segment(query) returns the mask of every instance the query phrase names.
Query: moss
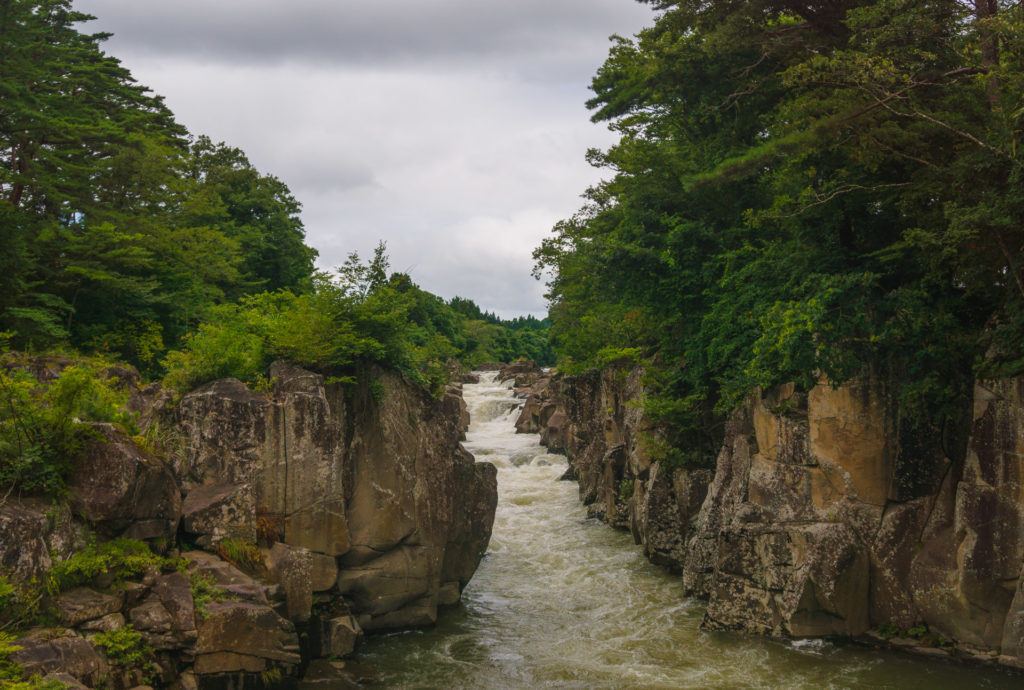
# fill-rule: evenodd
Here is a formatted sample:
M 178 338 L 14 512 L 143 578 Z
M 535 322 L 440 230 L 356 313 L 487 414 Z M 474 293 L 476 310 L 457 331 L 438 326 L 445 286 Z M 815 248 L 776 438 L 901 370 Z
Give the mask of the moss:
M 627 503 L 632 499 L 635 489 L 635 484 L 633 480 L 628 478 L 625 478 L 621 480 L 619 487 L 618 498 L 620 503 Z

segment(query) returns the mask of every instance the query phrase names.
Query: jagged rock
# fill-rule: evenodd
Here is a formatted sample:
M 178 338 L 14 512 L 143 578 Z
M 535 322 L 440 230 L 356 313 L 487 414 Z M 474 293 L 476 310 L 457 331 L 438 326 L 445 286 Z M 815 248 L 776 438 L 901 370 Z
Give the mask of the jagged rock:
M 151 594 L 140 604 L 129 611 L 128 617 L 133 627 L 142 633 L 148 644 L 158 650 L 170 650 L 182 648 L 191 648 L 197 636 L 194 604 L 192 596 L 190 580 L 184 575 L 176 572 L 158 577 L 152 587 Z
M 45 514 L 17 501 L 9 499 L 0 504 L 0 568 L 17 581 L 27 581 L 32 578 L 41 576 L 52 567 L 52 561 L 44 536 L 48 525 Z
M 307 549 L 296 549 L 282 543 L 276 543 L 266 556 L 267 567 L 275 581 L 282 586 L 286 599 L 288 618 L 297 622 L 304 622 L 309 620 L 312 611 L 314 587 L 312 554 Z M 334 573 L 338 572 L 335 566 Z
M 209 553 L 200 551 L 192 551 L 182 554 L 189 564 L 189 571 L 211 578 L 216 584 L 228 593 L 240 599 L 259 604 L 267 604 L 266 586 L 254 578 L 246 574 L 231 564 Z
M 655 463 L 650 467 L 647 481 L 635 480 L 635 487 L 631 502 L 630 525 L 636 543 L 642 545 L 648 559 L 674 572 L 681 572 L 687 556 L 687 542 L 693 530 L 693 522 L 705 497 L 712 474 L 705 470 L 662 470 L 660 463 Z
M 88 451 L 75 465 L 68 484 L 72 507 L 76 514 L 110 536 L 123 536 L 138 539 L 174 539 L 181 513 L 181 494 L 174 474 L 164 463 L 146 454 L 130 439 L 110 425 L 94 425 L 103 440 L 90 444 Z
M 521 392 L 535 384 L 544 374 L 543 369 L 531 361 L 525 360 L 522 360 L 500 367 L 497 380 L 503 382 L 509 380 L 513 380 L 515 389 Z
M 496 502 L 496 470 L 490 464 L 477 464 L 459 443 L 456 402 L 449 397 L 435 402 L 419 391 L 412 391 L 395 375 L 381 372 L 377 379 L 382 394 L 375 399 L 369 387 L 361 387 L 355 397 L 351 452 L 352 490 L 347 509 L 353 549 L 340 558 L 339 591 L 351 594 L 356 615 L 371 617 L 362 626 L 371 629 L 429 625 L 435 620 L 441 581 L 467 582 L 483 555 L 490 536 Z
M 81 587 L 70 590 L 59 595 L 55 603 L 60 620 L 65 625 L 72 627 L 116 613 L 120 612 L 124 602 L 124 593 L 110 594 L 104 594 L 85 587 Z
M 224 602 L 210 605 L 198 631 L 194 672 L 201 676 L 206 675 L 240 673 L 261 673 L 273 668 L 280 668 L 288 674 L 301 662 L 298 639 L 293 625 L 269 607 L 245 602 Z
M 1024 622 L 1020 592 L 1024 562 L 1024 449 L 1024 377 L 978 384 L 975 388 L 973 422 L 966 460 L 961 471 L 951 470 L 926 527 L 924 543 L 911 568 L 910 587 L 920 614 L 930 627 L 948 637 L 982 648 L 999 651 L 1005 663 L 1024 663 Z
M 188 491 L 182 507 L 183 518 L 182 523 L 186 532 L 199 535 L 199 544 L 208 548 L 225 539 L 238 539 L 252 544 L 256 539 L 256 517 L 252 510 L 253 498 L 250 486 L 225 482 L 195 486 Z
M 331 555 L 340 555 L 348 550 L 349 538 L 345 515 L 342 436 L 340 423 L 347 413 L 340 389 L 331 389 L 330 400 L 322 377 L 278 362 L 270 369 L 275 388 L 273 397 L 255 394 L 237 380 L 216 381 L 184 397 L 179 407 L 179 421 L 189 440 L 186 475 L 196 486 L 221 486 L 221 490 L 203 488 L 199 497 L 189 503 L 192 529 L 206 529 L 212 542 L 218 534 L 237 536 L 255 543 L 258 528 L 274 534 L 286 543 Z
M 66 674 L 88 687 L 96 687 L 102 684 L 110 672 L 110 668 L 107 662 L 85 638 L 69 635 L 60 631 L 44 630 L 35 631 L 27 636 L 16 640 L 14 645 L 21 648 L 17 651 L 13 652 L 10 657 L 12 661 L 22 667 L 26 675 Z
M 320 651 L 322 657 L 342 658 L 352 654 L 363 635 L 362 630 L 354 617 L 349 613 L 322 621 L 322 633 Z
M 80 629 L 87 632 L 109 632 L 123 628 L 127 621 L 122 613 L 112 613 L 95 620 L 90 621 L 79 626 Z

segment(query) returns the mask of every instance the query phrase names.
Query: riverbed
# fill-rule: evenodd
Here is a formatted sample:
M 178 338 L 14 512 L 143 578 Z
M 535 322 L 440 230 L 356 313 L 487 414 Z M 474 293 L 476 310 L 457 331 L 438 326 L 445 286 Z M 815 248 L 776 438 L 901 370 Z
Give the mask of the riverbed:
M 440 689 L 601 688 L 887 688 L 933 690 L 960 688 L 1024 688 L 1024 676 L 824 642 L 789 643 L 700 630 L 703 604 L 683 597 L 680 579 L 649 563 L 629 535 L 587 518 L 574 482 L 558 481 L 568 466 L 565 456 L 549 454 L 536 435 L 515 434 L 514 424 L 521 401 L 490 372 L 463 390 L 473 420 L 464 446 L 479 460 L 497 465 L 499 501 L 490 548 L 458 607 L 443 612 L 436 629 L 368 638 L 356 666 L 367 687 Z

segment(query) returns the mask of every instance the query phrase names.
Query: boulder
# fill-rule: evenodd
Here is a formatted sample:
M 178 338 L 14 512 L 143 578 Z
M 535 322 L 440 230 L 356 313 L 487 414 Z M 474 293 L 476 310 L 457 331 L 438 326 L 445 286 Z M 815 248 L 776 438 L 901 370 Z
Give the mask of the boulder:
M 72 627 L 113 614 L 119 613 L 124 603 L 124 594 L 120 592 L 116 594 L 104 594 L 85 587 L 80 587 L 61 593 L 56 599 L 55 603 L 61 623 L 67 626 Z
M 238 539 L 252 544 L 257 540 L 256 516 L 252 509 L 254 498 L 249 484 L 241 485 L 227 482 L 194 486 L 188 490 L 182 508 L 183 518 L 182 522 L 185 532 L 199 536 L 197 540 L 201 546 L 210 547 L 225 539 Z
M 152 586 L 151 594 L 141 603 L 130 610 L 128 617 L 133 627 L 142 633 L 147 643 L 155 649 L 162 650 L 191 649 L 197 637 L 195 611 L 189 578 L 181 573 L 177 572 L 160 576 Z
M 189 573 L 195 573 L 209 578 L 224 591 L 237 598 L 259 604 L 267 604 L 266 585 L 246 574 L 231 564 L 212 554 L 200 551 L 192 551 L 182 554 L 188 563 Z
M 139 449 L 132 440 L 110 425 L 94 425 L 101 439 L 89 445 L 88 451 L 74 466 L 68 485 L 72 508 L 76 514 L 108 536 L 123 536 L 136 539 L 160 539 L 171 542 L 176 534 L 181 513 L 181 495 L 176 478 L 168 466 Z
M 103 684 L 110 672 L 110 667 L 102 655 L 84 638 L 56 631 L 38 630 L 25 637 L 18 639 L 13 644 L 21 649 L 11 654 L 10 659 L 21 667 L 28 676 L 36 675 L 45 676 L 49 674 L 66 674 L 88 687 L 97 687 Z
M 205 618 L 199 626 L 194 670 L 199 676 L 241 673 L 262 673 L 271 669 L 281 669 L 288 676 L 300 663 L 299 642 L 293 625 L 268 606 L 244 602 L 224 602 L 210 605 Z

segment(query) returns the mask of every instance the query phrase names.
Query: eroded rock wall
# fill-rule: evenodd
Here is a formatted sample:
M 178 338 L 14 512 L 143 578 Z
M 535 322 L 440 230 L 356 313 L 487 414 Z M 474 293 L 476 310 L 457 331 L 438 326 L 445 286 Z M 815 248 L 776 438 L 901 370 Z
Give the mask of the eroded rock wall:
M 518 426 L 522 432 L 541 432 L 543 441 L 567 453 L 582 497 L 593 515 L 620 529 L 628 526 L 651 560 L 681 573 L 686 594 L 707 599 L 706 627 L 789 637 L 838 636 L 861 638 L 880 628 L 890 635 L 926 625 L 931 640 L 943 642 L 937 653 L 1024 667 L 1024 378 L 977 383 L 966 458 L 924 457 L 934 476 L 913 496 L 900 484 L 900 434 L 881 385 L 859 381 L 837 388 L 822 383 L 803 395 L 789 385 L 754 395 L 728 420 L 723 444 L 712 470 L 669 468 L 653 460 L 647 447 L 656 435 L 644 424 L 642 371 L 619 368 L 587 375 L 540 380 L 531 391 Z
M 476 461 L 459 443 L 468 421 L 458 385 L 438 400 L 390 370 L 364 370 L 355 385 L 328 384 L 320 375 L 280 362 L 270 369 L 271 390 L 258 392 L 233 379 L 212 382 L 177 401 L 157 386 L 138 388 L 136 377 L 126 380 L 143 430 L 154 424 L 166 443 L 160 452 L 108 425 L 96 425 L 95 441 L 70 475 L 67 502 L 9 496 L 0 500 L 0 575 L 20 586 L 36 587 L 54 566 L 92 543 L 122 538 L 148 541 L 153 550 L 168 557 L 161 566 L 117 582 L 115 573 L 101 573 L 69 591 L 45 593 L 43 603 L 64 627 L 23 631 L 15 661 L 26 673 L 52 677 L 74 686 L 126 688 L 142 685 L 146 671 L 108 663 L 93 637 L 130 625 L 154 653 L 148 680 L 159 687 L 222 688 L 291 681 L 305 674 L 348 687 L 336 659 L 350 655 L 365 631 L 413 628 L 434 624 L 441 606 L 456 604 L 488 547 L 497 500 L 496 469 Z M 39 369 L 41 382 L 60 375 L 61 361 Z
M 232 537 L 267 545 L 278 543 L 326 562 L 337 576 L 330 590 L 346 597 L 363 629 L 401 628 L 433 624 L 439 603 L 455 603 L 486 550 L 496 506 L 496 472 L 490 464 L 478 464 L 460 445 L 462 430 L 460 397 L 452 391 L 438 402 L 394 373 L 376 369 L 354 388 L 325 384 L 322 376 L 280 363 L 271 368 L 272 394 L 259 394 L 232 380 L 214 382 L 184 397 L 179 407 L 179 422 L 186 435 L 188 451 L 182 470 L 185 482 L 184 529 L 206 546 Z

